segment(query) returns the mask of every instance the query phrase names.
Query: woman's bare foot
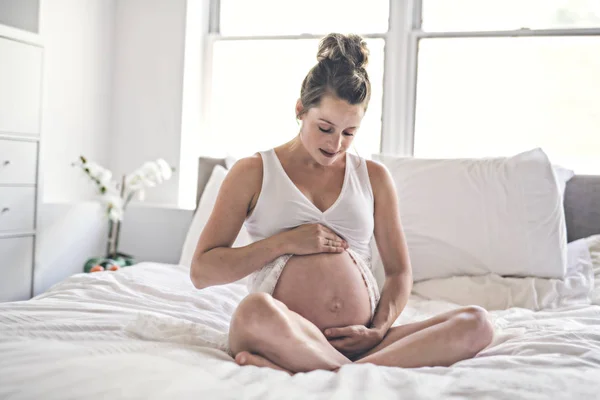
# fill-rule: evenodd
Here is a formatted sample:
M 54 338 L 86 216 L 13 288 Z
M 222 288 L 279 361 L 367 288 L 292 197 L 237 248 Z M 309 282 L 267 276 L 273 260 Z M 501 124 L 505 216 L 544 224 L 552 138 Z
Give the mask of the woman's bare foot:
M 249 365 L 253 365 L 259 367 L 266 367 L 274 369 L 284 371 L 290 375 L 294 375 L 291 372 L 279 366 L 263 357 L 246 351 L 242 351 L 235 356 L 235 361 L 238 365 L 242 366 Z

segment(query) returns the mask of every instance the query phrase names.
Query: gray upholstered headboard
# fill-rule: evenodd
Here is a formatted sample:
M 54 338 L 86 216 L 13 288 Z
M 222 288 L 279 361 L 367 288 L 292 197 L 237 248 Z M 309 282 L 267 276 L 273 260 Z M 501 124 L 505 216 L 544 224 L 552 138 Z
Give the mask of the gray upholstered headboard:
M 576 175 L 567 182 L 564 201 L 568 240 L 569 242 L 595 234 L 600 234 L 600 175 Z M 196 203 L 197 204 L 208 181 L 215 165 L 220 165 L 225 166 L 225 159 L 221 158 L 214 158 L 202 157 L 199 160 L 198 171 L 198 181 Z
M 568 242 L 595 234 L 600 234 L 600 176 L 596 175 L 576 175 L 567 182 L 564 201 L 565 215 L 566 219 Z
M 199 157 L 198 168 L 197 190 L 196 199 L 196 205 L 198 205 L 202 194 L 216 164 L 217 165 L 226 166 L 224 158 L 219 158 Z

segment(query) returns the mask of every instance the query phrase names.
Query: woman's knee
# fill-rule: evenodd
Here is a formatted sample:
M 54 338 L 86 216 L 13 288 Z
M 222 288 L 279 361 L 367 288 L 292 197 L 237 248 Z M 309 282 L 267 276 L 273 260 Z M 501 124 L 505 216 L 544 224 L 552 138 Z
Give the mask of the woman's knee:
M 272 296 L 266 293 L 251 293 L 242 300 L 235 311 L 232 318 L 232 325 L 238 325 L 238 328 L 243 329 L 248 329 L 253 330 L 254 328 L 263 326 L 273 318 L 277 312 L 277 307 Z
M 229 336 L 230 347 L 234 353 L 244 350 L 249 350 L 257 344 L 255 342 L 268 337 L 268 331 L 270 331 L 281 322 L 281 311 L 272 296 L 266 293 L 251 293 L 242 300 L 233 314 L 230 325 Z
M 463 308 L 454 318 L 459 328 L 460 341 L 464 344 L 466 350 L 474 355 L 490 344 L 493 338 L 493 326 L 489 320 L 487 311 L 483 308 L 478 306 L 469 306 Z

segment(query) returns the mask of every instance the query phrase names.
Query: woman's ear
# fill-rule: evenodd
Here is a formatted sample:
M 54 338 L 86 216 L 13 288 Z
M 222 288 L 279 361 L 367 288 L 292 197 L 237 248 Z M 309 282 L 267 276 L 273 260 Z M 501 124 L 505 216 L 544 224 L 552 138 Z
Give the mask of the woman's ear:
M 303 114 L 302 116 L 302 112 L 304 109 L 303 105 L 300 98 L 299 100 L 298 98 L 295 109 L 296 113 L 297 119 L 302 120 Z

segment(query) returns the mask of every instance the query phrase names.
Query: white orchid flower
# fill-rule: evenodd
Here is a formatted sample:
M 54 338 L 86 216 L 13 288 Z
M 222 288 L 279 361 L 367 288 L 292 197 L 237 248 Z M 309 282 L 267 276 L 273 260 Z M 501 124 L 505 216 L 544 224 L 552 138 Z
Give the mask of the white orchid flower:
M 123 204 L 123 199 L 115 192 L 111 192 L 109 191 L 102 196 L 102 201 L 108 206 L 113 207 L 122 208 Z
M 150 161 L 146 162 L 142 166 L 126 177 L 126 188 L 131 193 L 139 192 L 140 201 L 144 195 L 143 190 L 144 188 L 153 187 L 171 178 L 172 176 L 172 170 L 168 163 L 163 159 L 159 159 L 154 162 Z
M 123 219 L 124 211 L 124 207 L 123 200 L 117 193 L 113 192 L 107 192 L 102 196 L 102 200 L 106 205 L 108 209 L 108 214 L 109 218 L 113 221 L 120 221 Z
M 161 173 L 163 180 L 169 180 L 172 176 L 172 170 L 170 166 L 164 159 L 161 158 L 156 160 L 156 163 Z
M 101 172 L 103 169 L 101 166 L 94 162 L 89 162 L 88 160 L 88 162 L 84 164 L 84 166 L 89 172 L 90 176 L 94 177 L 92 178 L 97 178 L 97 177 Z
M 142 172 L 148 186 L 155 186 L 155 185 L 163 182 L 161 171 L 158 165 L 154 162 L 146 162 L 142 167 Z
M 108 215 L 109 219 L 113 221 L 114 222 L 123 221 L 124 211 L 122 208 L 111 207 L 109 210 Z
M 112 172 L 96 163 L 92 162 L 81 156 L 77 162 L 72 163 L 73 166 L 77 166 L 86 170 L 86 172 L 99 187 L 101 194 L 101 202 L 106 206 L 108 218 L 113 221 L 122 221 L 125 210 L 131 199 L 136 195 L 140 201 L 143 201 L 145 196 L 145 189 L 156 186 L 172 178 L 173 170 L 169 164 L 163 159 L 159 158 L 154 161 L 148 161 L 130 174 L 125 176 L 124 186 L 122 189 L 119 184 L 113 180 L 113 176 Z
M 145 186 L 144 183 L 144 177 L 141 172 L 140 170 L 136 170 L 131 174 L 126 177 L 126 186 L 129 190 L 133 192 L 141 189 Z
M 97 177 L 101 184 L 107 187 L 111 185 L 112 175 L 111 171 L 110 171 L 106 169 L 102 169 Z

